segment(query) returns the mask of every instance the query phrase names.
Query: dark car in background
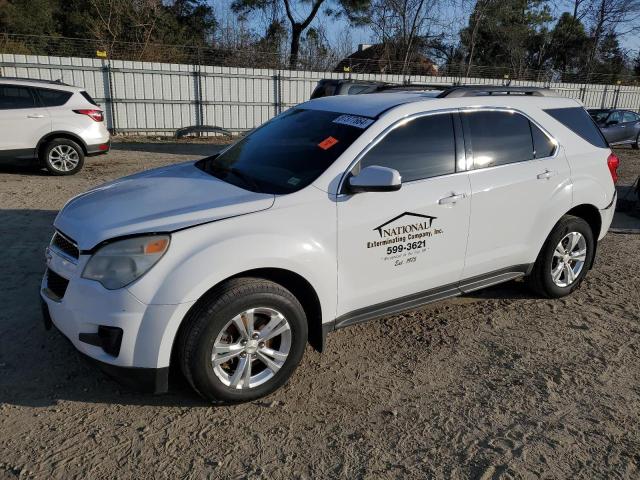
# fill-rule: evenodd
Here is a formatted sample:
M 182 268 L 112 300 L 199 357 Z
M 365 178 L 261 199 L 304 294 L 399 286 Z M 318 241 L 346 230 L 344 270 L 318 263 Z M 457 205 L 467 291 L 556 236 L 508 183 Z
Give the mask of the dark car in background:
M 629 144 L 635 149 L 640 149 L 640 115 L 632 111 L 619 109 L 589 109 L 588 112 L 597 124 L 610 145 L 620 145 Z

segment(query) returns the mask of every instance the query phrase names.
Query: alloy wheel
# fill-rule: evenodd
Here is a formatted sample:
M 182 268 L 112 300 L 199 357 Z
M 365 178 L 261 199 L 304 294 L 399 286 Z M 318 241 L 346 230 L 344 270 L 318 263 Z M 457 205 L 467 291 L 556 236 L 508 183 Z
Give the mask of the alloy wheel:
M 585 237 L 580 232 L 570 232 L 562 238 L 556 247 L 553 254 L 551 268 L 551 274 L 553 282 L 560 287 L 567 287 L 573 284 L 579 276 L 584 267 L 587 255 L 587 245 Z
M 215 340 L 211 358 L 214 372 L 223 384 L 233 389 L 248 389 L 256 387 L 270 380 L 280 369 L 287 359 L 291 346 L 292 335 L 289 323 L 281 313 L 271 308 L 261 307 L 244 311 L 233 318 L 226 324 Z
M 80 160 L 78 152 L 72 147 L 68 145 L 57 145 L 49 151 L 48 158 L 50 165 L 57 170 L 63 172 L 68 172 L 73 170 L 77 167 Z

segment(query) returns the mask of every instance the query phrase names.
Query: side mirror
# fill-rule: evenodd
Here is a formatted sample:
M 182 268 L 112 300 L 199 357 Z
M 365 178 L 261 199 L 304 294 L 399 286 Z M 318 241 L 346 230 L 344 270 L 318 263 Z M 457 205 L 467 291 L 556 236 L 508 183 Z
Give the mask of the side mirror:
M 610 120 L 606 122 L 606 126 L 609 126 L 616 125 L 620 122 L 617 120 Z
M 398 171 L 390 168 L 379 166 L 369 166 L 362 169 L 358 175 L 351 176 L 348 180 L 349 193 L 372 192 L 381 192 L 396 191 L 400 189 L 402 185 L 401 175 Z

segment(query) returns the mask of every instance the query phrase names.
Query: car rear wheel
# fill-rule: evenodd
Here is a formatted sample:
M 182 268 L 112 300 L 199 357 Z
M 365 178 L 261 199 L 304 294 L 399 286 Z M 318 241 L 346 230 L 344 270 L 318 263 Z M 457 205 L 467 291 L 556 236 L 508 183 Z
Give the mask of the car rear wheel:
M 303 355 L 307 339 L 307 321 L 303 308 L 295 297 L 283 287 L 271 281 L 254 278 L 238 278 L 230 281 L 215 289 L 188 318 L 179 340 L 179 354 L 182 371 L 188 381 L 197 392 L 210 401 L 230 403 L 248 401 L 267 395 L 285 384 L 295 370 Z
M 558 298 L 568 295 L 580 285 L 592 263 L 595 252 L 595 242 L 593 233 L 588 223 L 581 218 L 566 214 L 556 225 L 548 237 L 537 259 L 528 281 L 533 290 L 542 296 L 549 298 Z
M 72 175 L 78 172 L 82 169 L 84 161 L 84 153 L 81 147 L 74 141 L 64 138 L 58 138 L 49 142 L 42 151 L 42 158 L 44 165 L 49 172 L 53 175 L 61 176 Z
M 640 149 L 640 132 L 636 138 L 635 142 L 632 144 L 632 148 L 636 149 L 636 150 Z

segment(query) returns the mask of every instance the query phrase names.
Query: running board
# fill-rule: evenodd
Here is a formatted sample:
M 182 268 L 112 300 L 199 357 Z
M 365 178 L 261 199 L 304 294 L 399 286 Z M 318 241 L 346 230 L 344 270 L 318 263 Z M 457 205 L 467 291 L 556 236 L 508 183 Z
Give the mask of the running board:
M 532 265 L 526 264 L 503 269 L 487 274 L 466 279 L 454 284 L 409 295 L 353 311 L 336 318 L 333 322 L 323 325 L 323 334 L 333 330 L 396 314 L 415 309 L 434 302 L 472 292 L 484 288 L 495 285 L 527 275 L 531 271 Z

